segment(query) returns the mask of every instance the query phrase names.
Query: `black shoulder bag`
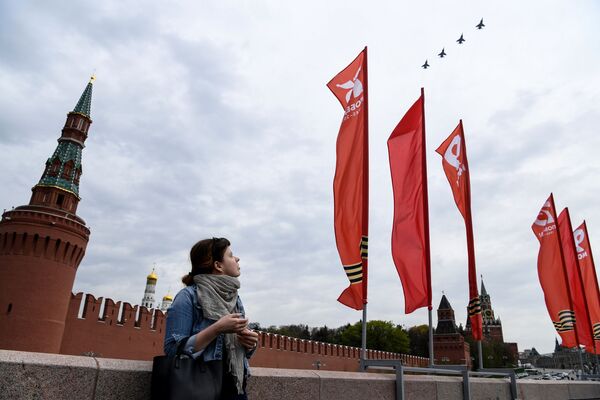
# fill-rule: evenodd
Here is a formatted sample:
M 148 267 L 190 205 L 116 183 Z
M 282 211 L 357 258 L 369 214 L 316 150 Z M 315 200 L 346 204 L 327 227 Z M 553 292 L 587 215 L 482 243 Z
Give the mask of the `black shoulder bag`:
M 202 356 L 193 359 L 191 353 L 183 350 L 188 338 L 184 338 L 178 343 L 176 356 L 154 356 L 153 363 L 151 385 L 151 400 L 218 400 L 221 396 L 223 380 L 223 360 L 216 360 L 208 362 L 204 361 Z

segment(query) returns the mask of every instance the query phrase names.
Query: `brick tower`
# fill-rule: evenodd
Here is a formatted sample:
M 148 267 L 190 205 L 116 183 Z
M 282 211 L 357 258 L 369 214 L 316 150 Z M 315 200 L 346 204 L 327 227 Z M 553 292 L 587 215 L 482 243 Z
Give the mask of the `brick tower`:
M 82 171 L 82 151 L 91 122 L 90 113 L 93 80 L 92 76 L 73 111 L 69 112 L 55 151 L 46 162 L 44 171 L 39 181 L 32 189 L 32 194 L 29 204 L 4 212 L 0 221 L 0 349 L 7 349 L 59 353 L 72 287 L 77 269 L 85 253 L 90 231 L 83 220 L 75 214 L 79 201 L 79 182 Z
M 451 364 L 466 365 L 471 368 L 470 348 L 469 343 L 465 341 L 463 336 L 459 331 L 456 325 L 454 311 L 445 295 L 443 295 L 437 311 L 438 319 L 438 323 L 433 336 L 435 364 Z
M 483 324 L 483 334 L 485 340 L 492 341 L 503 342 L 503 330 L 500 318 L 496 318 L 492 306 L 490 297 L 482 280 L 481 285 L 480 297 L 482 310 Z M 467 319 L 465 331 L 467 335 L 471 335 L 471 327 L 470 320 Z

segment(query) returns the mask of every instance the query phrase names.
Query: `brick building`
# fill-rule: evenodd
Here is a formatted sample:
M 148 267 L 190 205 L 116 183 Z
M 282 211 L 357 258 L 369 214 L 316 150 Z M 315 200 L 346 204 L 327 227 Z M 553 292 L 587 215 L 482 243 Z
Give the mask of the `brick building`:
M 494 312 L 489 294 L 488 294 L 482 279 L 481 286 L 480 297 L 482 312 L 482 327 L 485 340 L 492 340 L 500 342 L 504 342 L 502 324 L 500 318 L 496 318 Z M 470 319 L 467 318 L 465 333 L 471 337 L 471 328 Z
M 434 363 L 440 365 L 446 364 L 463 365 L 467 365 L 471 368 L 470 346 L 461 333 L 456 325 L 454 311 L 445 295 L 443 295 L 437 310 L 438 322 L 433 335 L 434 353 Z
M 499 317 L 496 317 L 492 304 L 491 299 L 482 280 L 481 284 L 480 297 L 482 312 L 482 321 L 483 341 L 489 343 L 495 342 L 503 344 L 506 350 L 508 363 L 516 364 L 519 358 L 518 345 L 514 342 L 505 342 L 504 340 L 502 323 Z M 467 318 L 465 329 L 465 336 L 472 338 L 472 329 L 469 318 Z

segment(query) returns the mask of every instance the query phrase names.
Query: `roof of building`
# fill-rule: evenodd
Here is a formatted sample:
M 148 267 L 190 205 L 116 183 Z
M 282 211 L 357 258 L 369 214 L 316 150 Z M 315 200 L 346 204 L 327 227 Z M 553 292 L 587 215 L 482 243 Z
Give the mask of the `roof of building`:
M 437 335 L 444 334 L 454 334 L 459 333 L 458 328 L 453 320 L 439 320 L 435 330 L 435 334 Z
M 443 295 L 439 305 L 438 308 L 438 310 L 448 309 L 452 309 L 452 307 L 449 302 L 446 296 L 444 295 Z
M 46 168 L 38 184 L 41 186 L 58 187 L 79 196 L 79 184 L 76 172 L 81 173 L 82 153 L 82 146 L 76 143 L 69 141 L 60 141 L 52 156 L 46 162 Z M 56 171 L 51 172 L 50 166 L 55 165 Z M 64 169 L 70 168 L 69 172 Z
M 483 280 L 482 278 L 481 283 L 481 295 L 483 296 L 487 296 L 488 294 L 485 287 Z
M 93 83 L 95 79 L 95 76 L 92 76 L 80 98 L 72 112 L 81 114 L 89 118 L 91 115 L 91 104 Z
M 157 281 L 158 277 L 155 272 L 155 268 L 153 268 L 151 273 L 147 276 L 147 280 L 152 280 Z

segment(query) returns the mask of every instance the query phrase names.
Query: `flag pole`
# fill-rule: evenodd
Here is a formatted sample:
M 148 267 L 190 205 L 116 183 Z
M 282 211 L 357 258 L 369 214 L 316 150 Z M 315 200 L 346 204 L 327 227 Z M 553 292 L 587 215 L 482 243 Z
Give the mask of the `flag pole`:
M 558 217 L 556 213 L 556 209 L 554 200 L 552 192 L 550 198 L 552 209 L 554 213 L 553 217 L 556 222 L 556 232 L 558 239 L 560 256 L 562 261 L 562 268 L 568 296 L 569 300 L 570 311 L 574 312 L 574 308 L 572 298 L 568 276 L 566 270 L 566 265 L 560 232 L 558 225 Z M 577 344 L 577 349 L 579 354 L 580 364 L 583 373 L 583 362 L 579 346 L 579 337 L 577 331 L 577 324 L 575 319 L 573 327 Z
M 429 232 L 428 198 L 427 177 L 426 150 L 425 107 L 425 100 L 424 87 L 421 88 L 422 108 L 422 144 L 423 148 L 422 152 L 422 175 L 423 189 L 424 211 L 423 219 L 424 221 L 425 245 L 426 259 L 426 268 L 428 287 L 428 309 L 429 331 L 429 364 L 432 368 L 434 364 L 433 341 L 432 304 L 431 273 L 430 251 Z
M 463 143 L 462 144 L 465 154 L 464 159 L 469 179 L 466 186 L 466 193 L 465 200 L 466 204 L 465 211 L 465 217 L 468 257 L 468 265 L 469 295 L 471 295 L 472 282 L 475 287 L 474 292 L 479 296 L 477 289 L 477 282 L 476 275 L 474 241 L 472 217 L 470 183 L 470 170 L 468 164 L 468 160 L 466 156 L 466 148 L 462 118 L 459 122 Z M 480 338 L 477 342 L 479 363 L 479 368 L 483 369 L 482 345 L 481 340 L 483 333 L 482 331 L 478 333 Z M 472 332 L 475 324 L 471 322 Z M 481 325 L 477 328 L 482 330 L 482 321 Z M 471 298 L 469 298 L 469 303 L 470 305 Z M 470 315 L 466 316 L 470 319 Z
M 596 287 L 597 292 L 597 296 L 600 297 L 600 290 L 598 284 L 597 274 L 596 273 L 594 260 L 591 245 L 591 241 L 589 237 L 589 233 L 588 233 L 586 221 L 584 219 L 583 223 L 585 234 L 586 239 L 587 237 L 588 244 L 589 256 L 591 261 Z M 596 364 L 596 371 L 599 371 L 599 361 L 597 351 L 596 341 L 593 330 L 593 324 L 592 326 L 592 336 L 594 345 L 594 349 Z
M 433 342 L 433 338 L 432 317 L 432 308 L 430 305 L 428 308 L 429 334 L 429 367 L 433 368 L 434 366 Z
M 366 106 L 364 110 L 364 131 L 363 138 L 364 142 L 363 149 L 363 198 L 362 221 L 362 240 L 368 239 L 369 203 L 369 142 L 368 138 L 369 134 L 369 116 L 368 111 L 369 107 L 368 94 L 368 62 L 367 45 L 364 49 L 364 97 Z M 366 346 L 367 324 L 368 272 L 368 252 L 365 256 L 361 255 L 361 259 L 363 267 L 363 295 L 362 330 L 361 356 L 362 360 L 362 370 L 365 370 L 364 360 L 367 360 Z

